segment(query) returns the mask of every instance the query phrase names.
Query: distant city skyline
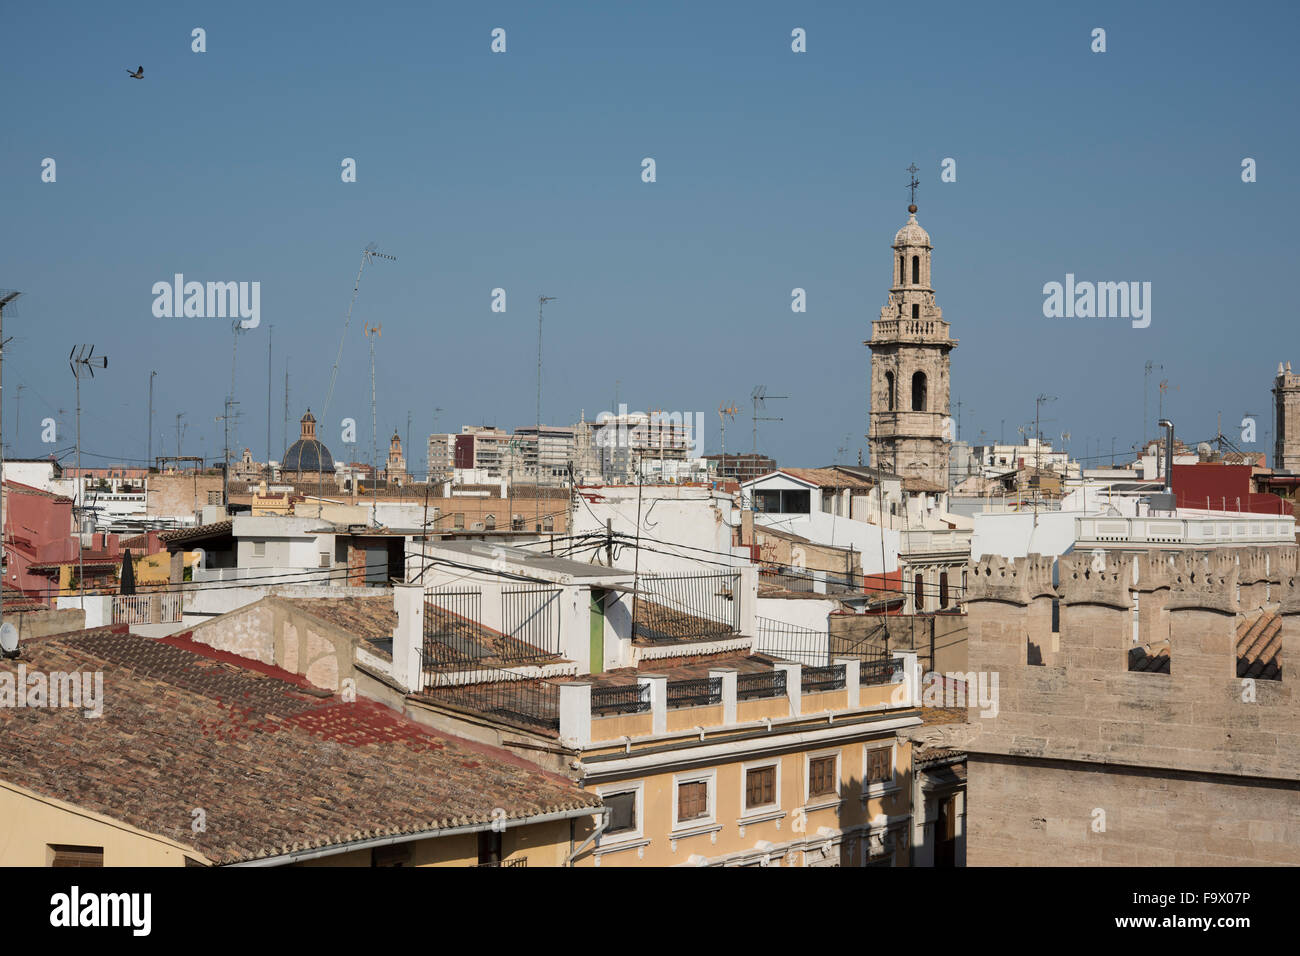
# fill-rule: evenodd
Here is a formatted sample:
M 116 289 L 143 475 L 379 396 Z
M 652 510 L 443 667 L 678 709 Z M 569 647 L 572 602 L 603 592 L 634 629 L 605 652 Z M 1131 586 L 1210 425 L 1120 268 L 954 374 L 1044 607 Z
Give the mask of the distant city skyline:
M 919 19 L 910 8 L 758 5 L 710 10 L 679 2 L 627 9 L 500 8 L 410 11 L 401 24 L 334 3 L 300 13 L 250 4 L 131 17 L 87 3 L 6 13 L 6 147 L 0 158 L 4 226 L 1 286 L 26 293 L 5 320 L 4 439 L 10 454 L 34 458 L 73 445 L 75 398 L 66 356 L 74 345 L 93 342 L 112 364 L 83 387 L 83 465 L 144 462 L 150 372 L 155 370 L 153 455 L 175 454 L 176 413 L 184 413 L 182 452 L 219 459 L 234 340 L 230 318 L 156 318 L 152 288 L 178 274 L 199 282 L 260 282 L 260 321 L 239 334 L 234 380 L 241 415 L 231 451 L 267 456 L 267 334 L 274 334 L 270 404 L 271 457 L 293 441 L 299 416 L 324 404 L 362 249 L 371 241 L 398 260 L 372 263 L 363 277 L 322 439 L 344 459 L 370 457 L 370 371 L 363 326 L 383 323 L 376 350 L 379 459 L 394 427 L 420 473 L 424 435 L 482 422 L 513 429 L 536 423 L 537 296 L 546 294 L 542 423 L 567 425 L 625 402 L 633 409 L 675 408 L 705 415 L 705 452 L 719 452 L 718 406 L 741 406 L 726 435 L 728 452 L 750 452 L 749 395 L 756 385 L 788 397 L 768 409 L 784 421 L 760 423 L 758 450 L 786 464 L 854 463 L 866 451 L 868 351 L 862 344 L 888 295 L 892 236 L 907 219 L 909 164 L 917 165 L 919 221 L 934 239 L 934 285 L 955 339 L 951 394 L 963 441 L 1017 440 L 1041 393 L 1056 395 L 1043 436 L 1106 463 L 1142 439 L 1144 363 L 1153 362 L 1145 437 L 1155 437 L 1159 382 L 1168 381 L 1162 408 L 1191 447 L 1253 414 L 1258 437 L 1243 449 L 1272 454 L 1272 381 L 1279 361 L 1300 361 L 1289 311 L 1298 184 L 1283 173 L 1298 144 L 1290 116 L 1292 7 L 1267 3 L 1249 20 L 1230 9 L 1099 6 L 1070 12 L 1021 3 L 990 9 L 940 3 Z M 1045 317 L 1044 286 L 1070 275 L 1096 283 L 1149 283 L 1149 327 L 1119 319 Z M 358 442 L 343 453 L 341 419 L 356 419 Z M 62 420 L 57 442 L 39 441 L 44 418 Z M 507 52 L 491 53 L 491 30 L 507 30 Z M 191 52 L 192 28 L 206 29 L 207 52 Z M 792 29 L 806 30 L 807 53 L 791 51 Z M 1093 29 L 1106 29 L 1107 51 L 1091 51 Z M 794 289 L 805 290 L 807 312 L 790 311 Z M 1242 182 L 1244 160 L 1257 163 L 1257 182 Z M 643 159 L 655 159 L 655 182 L 642 181 Z M 506 290 L 506 312 L 493 312 L 494 289 Z M 56 181 L 41 181 L 45 159 L 56 160 Z M 355 160 L 356 182 L 341 181 L 346 159 Z

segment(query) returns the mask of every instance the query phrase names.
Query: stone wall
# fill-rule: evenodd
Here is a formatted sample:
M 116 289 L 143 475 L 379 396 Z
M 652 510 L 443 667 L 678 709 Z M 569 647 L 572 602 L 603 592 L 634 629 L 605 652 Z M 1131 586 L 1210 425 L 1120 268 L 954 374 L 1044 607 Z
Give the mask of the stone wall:
M 997 716 L 970 711 L 969 771 L 969 864 L 1300 864 L 1300 821 L 1294 810 L 1300 783 L 1300 704 L 1291 689 L 1300 652 L 1300 584 L 1295 547 L 1176 552 L 1073 554 L 1061 558 L 985 559 L 972 565 L 968 581 L 969 666 L 998 675 Z M 1262 609 L 1281 615 L 1282 680 L 1244 680 L 1236 676 L 1237 627 Z M 1136 644 L 1142 645 L 1169 642 L 1169 672 L 1128 671 L 1128 653 Z M 1029 664 L 1029 644 L 1045 649 L 1041 666 Z M 1051 633 L 1052 601 L 1059 601 L 1059 636 Z

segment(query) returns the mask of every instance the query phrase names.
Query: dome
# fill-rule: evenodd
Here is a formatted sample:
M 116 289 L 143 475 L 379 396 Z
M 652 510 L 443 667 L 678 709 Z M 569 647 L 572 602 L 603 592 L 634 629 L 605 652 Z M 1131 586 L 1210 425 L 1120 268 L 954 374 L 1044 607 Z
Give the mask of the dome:
M 284 472 L 326 472 L 331 473 L 335 470 L 333 458 L 329 451 L 316 437 L 316 420 L 308 408 L 306 413 L 300 420 L 300 438 L 286 451 L 281 467 Z
M 931 246 L 929 234 L 918 224 L 914 212 L 909 217 L 908 221 L 896 234 L 893 246 L 917 246 L 929 248 Z
M 286 452 L 281 467 L 284 472 L 322 472 L 333 473 L 335 469 L 332 456 L 328 449 L 316 439 L 298 439 Z

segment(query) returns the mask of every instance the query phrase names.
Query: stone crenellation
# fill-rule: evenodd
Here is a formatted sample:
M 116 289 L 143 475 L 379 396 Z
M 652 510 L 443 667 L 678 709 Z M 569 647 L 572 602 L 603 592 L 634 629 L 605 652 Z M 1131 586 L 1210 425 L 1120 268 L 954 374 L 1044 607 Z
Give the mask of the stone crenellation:
M 997 676 L 998 706 L 970 709 L 968 862 L 972 865 L 1022 864 L 1089 865 L 1170 862 L 1192 865 L 1300 864 L 1300 823 L 1293 812 L 1300 792 L 1300 696 L 1292 691 L 1298 678 L 1287 662 L 1300 660 L 1300 574 L 1295 547 L 1171 552 L 1075 554 L 1056 559 L 1058 628 L 1031 597 L 1052 559 L 982 559 L 970 565 L 967 595 L 969 669 Z M 1277 656 L 1271 678 L 1240 657 L 1251 649 Z M 1032 648 L 1059 648 L 1034 661 Z

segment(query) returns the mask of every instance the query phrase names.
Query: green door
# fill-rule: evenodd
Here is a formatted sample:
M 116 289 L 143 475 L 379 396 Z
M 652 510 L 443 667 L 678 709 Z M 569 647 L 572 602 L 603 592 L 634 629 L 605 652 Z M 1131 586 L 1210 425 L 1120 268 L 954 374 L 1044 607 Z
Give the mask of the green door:
M 602 589 L 592 588 L 590 592 L 590 673 L 594 674 L 603 672 L 603 656 L 605 621 L 604 604 L 606 591 Z

